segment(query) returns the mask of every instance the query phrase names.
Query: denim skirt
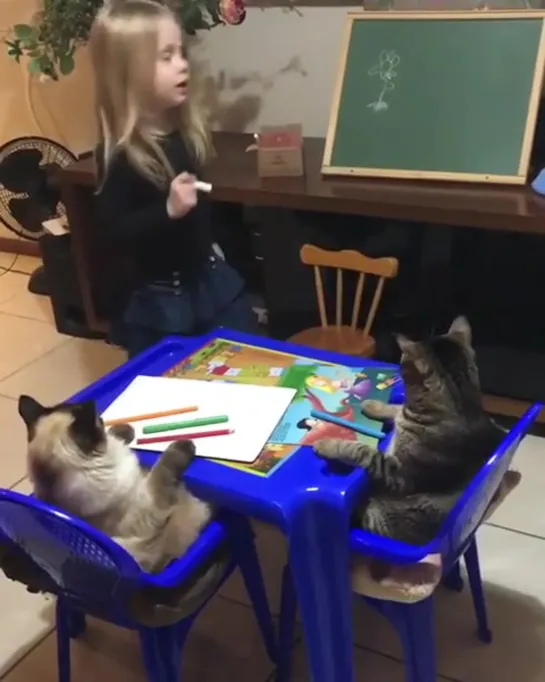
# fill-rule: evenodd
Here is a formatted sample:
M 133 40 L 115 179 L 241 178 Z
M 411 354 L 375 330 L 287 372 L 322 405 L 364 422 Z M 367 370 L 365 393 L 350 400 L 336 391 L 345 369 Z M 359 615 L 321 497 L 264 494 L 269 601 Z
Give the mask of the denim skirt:
M 113 342 L 126 348 L 131 357 L 169 335 L 192 336 L 202 334 L 216 327 L 226 327 L 250 333 L 258 333 L 257 318 L 253 311 L 242 279 L 237 272 L 220 257 L 213 255 L 198 278 L 190 284 L 182 283 L 180 273 L 174 272 L 168 278 L 144 285 L 132 294 L 121 318 L 112 325 L 111 336 Z

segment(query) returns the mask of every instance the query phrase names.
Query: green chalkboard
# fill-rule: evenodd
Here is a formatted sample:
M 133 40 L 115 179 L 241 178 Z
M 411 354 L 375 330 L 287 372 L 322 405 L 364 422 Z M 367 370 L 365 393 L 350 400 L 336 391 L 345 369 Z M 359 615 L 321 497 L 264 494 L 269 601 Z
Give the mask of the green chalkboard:
M 322 171 L 327 174 L 346 174 L 387 177 L 522 183 L 526 180 L 543 76 L 545 57 L 545 12 L 371 12 L 349 15 L 330 119 Z

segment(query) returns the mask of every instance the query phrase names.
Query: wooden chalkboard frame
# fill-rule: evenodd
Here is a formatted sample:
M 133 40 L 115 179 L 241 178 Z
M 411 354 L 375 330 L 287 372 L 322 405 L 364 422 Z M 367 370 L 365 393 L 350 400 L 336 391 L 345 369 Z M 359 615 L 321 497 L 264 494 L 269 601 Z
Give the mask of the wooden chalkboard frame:
M 545 69 L 545 10 L 489 10 L 485 9 L 465 11 L 361 11 L 348 13 L 345 25 L 326 138 L 321 172 L 325 175 L 342 175 L 366 177 L 408 179 L 515 184 L 524 184 L 527 178 Z M 518 173 L 514 175 L 502 175 L 393 169 L 359 167 L 355 168 L 334 166 L 330 164 L 336 136 L 338 117 L 350 43 L 352 27 L 356 21 L 413 20 L 431 19 L 436 21 L 459 19 L 471 21 L 487 20 L 500 18 L 511 19 L 542 19 L 542 28 L 525 129 L 519 162 Z

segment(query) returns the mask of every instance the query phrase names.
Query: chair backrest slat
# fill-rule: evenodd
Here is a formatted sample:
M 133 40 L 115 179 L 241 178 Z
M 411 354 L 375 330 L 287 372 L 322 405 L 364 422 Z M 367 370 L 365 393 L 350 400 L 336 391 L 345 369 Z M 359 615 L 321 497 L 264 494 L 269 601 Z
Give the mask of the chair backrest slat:
M 344 271 L 351 271 L 359 274 L 352 306 L 351 328 L 356 330 L 361 309 L 365 275 L 375 276 L 379 278 L 364 326 L 364 336 L 368 336 L 376 316 L 383 292 L 385 280 L 396 277 L 398 270 L 398 260 L 392 257 L 372 258 L 353 250 L 329 251 L 306 243 L 301 249 L 300 256 L 303 264 L 312 266 L 314 270 L 315 282 L 321 327 L 328 326 L 326 303 L 321 272 L 320 268 L 336 268 L 336 294 L 335 323 L 336 327 L 341 327 L 343 316 Z
M 322 327 L 326 327 L 328 325 L 327 314 L 324 295 L 322 278 L 320 269 L 319 265 L 314 267 L 315 282 L 320 318 L 320 320 Z
M 342 268 L 337 268 L 336 299 L 336 326 L 340 328 L 342 324 L 343 310 L 343 272 Z
M 376 315 L 380 301 L 383 293 L 385 278 L 381 276 L 378 281 L 377 286 L 374 293 L 371 305 L 364 328 L 363 333 L 364 337 L 368 336 Z
M 362 299 L 364 287 L 365 279 L 365 273 L 359 273 L 358 278 L 354 299 L 352 311 L 351 326 L 352 330 L 356 329 L 361 308 Z

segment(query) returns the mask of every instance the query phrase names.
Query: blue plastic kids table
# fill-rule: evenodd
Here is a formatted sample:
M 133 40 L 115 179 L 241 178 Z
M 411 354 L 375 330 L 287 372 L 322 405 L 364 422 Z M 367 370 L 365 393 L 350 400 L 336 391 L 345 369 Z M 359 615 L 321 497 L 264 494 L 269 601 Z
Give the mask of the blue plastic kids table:
M 351 590 L 349 576 L 349 518 L 352 507 L 364 489 L 366 477 L 362 470 L 333 470 L 328 463 L 316 457 L 310 446 L 302 446 L 269 476 L 260 476 L 216 462 L 203 459 L 196 460 L 185 474 L 185 481 L 195 494 L 218 505 L 278 526 L 287 536 L 290 563 L 301 612 L 313 682 L 353 682 Z M 246 344 L 266 350 L 309 357 L 321 363 L 334 363 L 351 367 L 383 367 L 391 371 L 392 367 L 380 363 L 302 347 L 261 337 L 254 337 L 221 329 L 203 336 L 189 339 L 170 337 L 101 379 L 75 396 L 74 401 L 94 399 L 102 412 L 138 375 L 161 375 L 195 351 L 218 338 L 234 343 Z M 153 464 L 156 454 L 139 451 L 143 465 Z M 393 394 L 390 399 L 397 402 Z

